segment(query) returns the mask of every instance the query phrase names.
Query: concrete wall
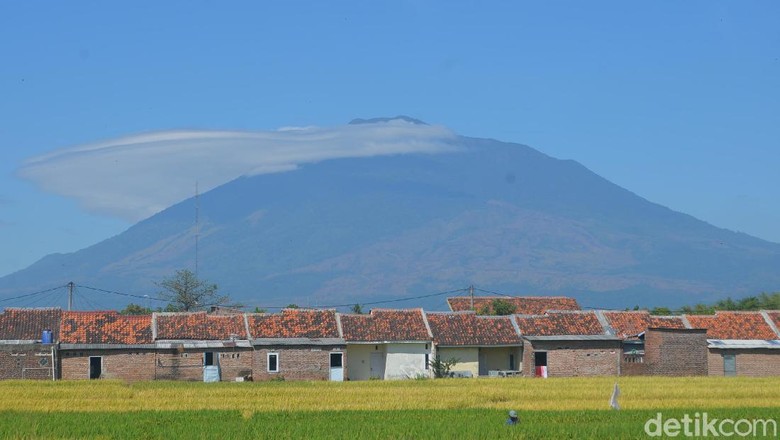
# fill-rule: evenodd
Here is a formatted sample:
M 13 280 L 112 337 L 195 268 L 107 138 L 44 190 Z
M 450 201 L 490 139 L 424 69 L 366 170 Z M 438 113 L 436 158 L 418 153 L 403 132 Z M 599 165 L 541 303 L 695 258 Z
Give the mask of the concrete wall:
M 421 375 L 430 376 L 430 370 L 426 364 L 426 354 L 431 355 L 431 344 L 419 343 L 392 344 L 386 344 L 386 352 L 385 379 L 405 379 L 414 378 Z
M 534 353 L 538 351 L 547 351 L 548 377 L 591 376 L 606 376 L 618 374 L 620 359 L 622 352 L 619 341 L 596 341 L 543 341 L 525 342 L 523 352 L 523 375 L 531 377 L 535 376 L 534 367 Z
M 283 378 L 287 380 L 329 380 L 330 372 L 330 352 L 344 352 L 343 366 L 347 367 L 349 360 L 344 346 L 308 346 L 291 348 L 284 346 L 277 347 L 256 347 L 254 354 L 254 380 L 267 380 Z M 268 353 L 277 353 L 279 371 L 275 373 L 268 371 Z
M 736 374 L 739 376 L 780 376 L 780 350 L 764 349 L 731 349 L 727 350 L 717 349 L 708 349 L 708 374 L 715 376 L 724 376 L 724 369 L 723 354 L 734 354 L 736 362 Z
M 518 347 L 501 347 L 489 348 L 483 347 L 478 350 L 480 350 L 481 360 L 484 360 L 485 366 L 481 369 L 485 372 L 489 372 L 491 370 L 510 370 L 510 355 L 514 355 L 514 370 L 522 370 L 522 349 Z
M 449 347 L 441 348 L 441 347 L 437 349 L 436 353 L 441 359 L 446 361 L 451 358 L 456 358 L 460 360 L 452 367 L 451 371 L 470 371 L 473 377 L 477 377 L 479 374 L 479 349 L 476 347 L 465 347 L 461 348 L 455 347 Z
M 154 351 L 124 350 L 63 350 L 58 353 L 59 370 L 60 378 L 64 380 L 89 380 L 89 373 L 90 357 L 97 356 L 102 358 L 102 373 L 100 379 L 119 379 L 127 381 L 155 380 L 155 355 Z
M 52 379 L 52 345 L 32 344 L 11 344 L 7 345 L 0 345 L 0 379 Z
M 385 353 L 385 348 L 383 344 L 354 344 L 352 345 L 347 345 L 347 374 L 344 376 L 349 380 L 367 380 L 371 378 L 370 363 L 370 357 L 371 353 L 380 353 L 384 359 Z M 384 377 L 384 369 L 379 373 L 380 377 Z

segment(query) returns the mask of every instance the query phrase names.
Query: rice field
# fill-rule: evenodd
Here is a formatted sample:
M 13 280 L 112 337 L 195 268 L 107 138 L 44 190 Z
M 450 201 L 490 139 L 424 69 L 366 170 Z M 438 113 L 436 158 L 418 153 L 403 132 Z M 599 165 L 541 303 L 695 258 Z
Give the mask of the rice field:
M 734 418 L 744 417 L 780 419 L 780 378 L 699 378 L 615 377 L 609 378 L 411 380 L 407 381 L 217 383 L 147 382 L 130 384 L 112 381 L 54 382 L 9 381 L 0 383 L 0 438 L 483 438 L 645 438 L 643 427 L 646 420 L 663 410 L 664 415 L 704 412 Z M 621 388 L 620 411 L 610 411 L 609 400 L 616 380 Z M 520 412 L 521 424 L 515 427 L 503 426 L 509 408 Z

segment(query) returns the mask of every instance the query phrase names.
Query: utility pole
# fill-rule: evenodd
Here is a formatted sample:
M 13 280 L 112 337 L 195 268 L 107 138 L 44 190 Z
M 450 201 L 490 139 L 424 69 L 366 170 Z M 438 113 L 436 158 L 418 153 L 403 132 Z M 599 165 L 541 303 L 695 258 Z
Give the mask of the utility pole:
M 474 310 L 474 286 L 470 284 L 469 288 L 470 302 L 470 306 L 471 310 Z
M 75 285 L 72 281 L 67 284 L 68 290 L 68 305 L 67 310 L 70 311 L 72 310 L 73 302 L 73 293 Z

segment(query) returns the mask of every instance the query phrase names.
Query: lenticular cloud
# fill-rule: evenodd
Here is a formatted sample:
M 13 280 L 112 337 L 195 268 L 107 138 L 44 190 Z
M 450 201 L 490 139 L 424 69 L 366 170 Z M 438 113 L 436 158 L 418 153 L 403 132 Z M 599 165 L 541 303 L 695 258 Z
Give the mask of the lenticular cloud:
M 435 153 L 452 150 L 455 135 L 445 127 L 414 124 L 400 120 L 333 127 L 287 127 L 274 131 L 166 131 L 134 135 L 64 149 L 30 159 L 17 171 L 20 176 L 35 183 L 45 191 L 76 199 L 86 210 L 121 218 L 134 222 L 147 217 L 193 195 L 197 181 L 201 191 L 206 191 L 241 176 L 294 170 L 298 165 L 327 159 L 413 153 Z

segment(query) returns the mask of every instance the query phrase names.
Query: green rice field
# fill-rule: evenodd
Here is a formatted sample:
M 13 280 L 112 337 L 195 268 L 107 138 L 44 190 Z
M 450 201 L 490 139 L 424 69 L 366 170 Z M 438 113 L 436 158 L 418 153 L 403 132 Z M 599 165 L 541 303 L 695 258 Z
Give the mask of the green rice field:
M 217 383 L 148 382 L 129 384 L 114 381 L 54 382 L 9 381 L 0 383 L 0 438 L 170 439 L 175 438 L 272 438 L 277 439 L 336 438 L 403 439 L 442 438 L 648 438 L 644 431 L 645 423 L 660 412 L 664 420 L 707 412 L 710 419 L 780 419 L 780 378 L 683 378 L 627 377 L 613 378 L 530 379 L 526 378 L 417 380 L 406 381 Z M 620 411 L 611 410 L 608 403 L 616 380 L 621 388 Z M 516 409 L 522 422 L 516 426 L 504 426 L 507 410 Z

